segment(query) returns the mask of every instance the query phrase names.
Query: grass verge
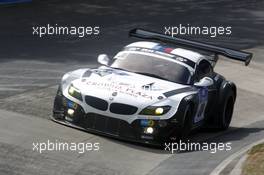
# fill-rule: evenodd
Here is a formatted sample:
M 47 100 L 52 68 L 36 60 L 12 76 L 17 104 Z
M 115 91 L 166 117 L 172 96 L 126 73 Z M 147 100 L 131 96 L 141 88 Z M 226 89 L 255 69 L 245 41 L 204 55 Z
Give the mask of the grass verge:
M 244 162 L 242 171 L 242 175 L 264 175 L 264 143 L 257 145 L 252 148 L 252 149 L 248 151 L 248 156 L 246 161 Z

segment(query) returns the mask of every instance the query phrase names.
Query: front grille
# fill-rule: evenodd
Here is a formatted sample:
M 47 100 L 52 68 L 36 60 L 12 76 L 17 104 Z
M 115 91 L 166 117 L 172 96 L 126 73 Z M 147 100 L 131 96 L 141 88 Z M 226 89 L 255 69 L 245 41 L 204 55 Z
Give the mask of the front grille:
M 99 110 L 107 111 L 106 110 L 108 109 L 108 102 L 102 99 L 96 97 L 90 96 L 85 96 L 85 102 L 89 105 Z
M 112 103 L 110 106 L 110 110 L 112 113 L 126 115 L 131 115 L 136 113 L 138 109 L 137 107 L 130 105 L 119 103 Z
M 85 117 L 84 116 L 84 120 L 82 123 L 86 129 L 91 129 L 105 133 L 117 136 L 122 136 L 130 138 L 134 138 L 136 137 L 135 134 L 133 127 L 129 124 L 126 121 L 115 118 L 113 118 L 105 116 L 99 114 L 91 113 L 87 113 Z

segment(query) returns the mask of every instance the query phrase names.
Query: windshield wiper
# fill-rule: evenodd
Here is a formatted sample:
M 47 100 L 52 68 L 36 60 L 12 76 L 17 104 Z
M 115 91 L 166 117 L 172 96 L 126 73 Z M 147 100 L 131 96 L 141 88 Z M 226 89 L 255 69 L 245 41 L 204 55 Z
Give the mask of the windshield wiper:
M 135 73 L 149 76 L 160 79 L 164 80 L 169 81 L 169 80 L 163 77 L 159 76 L 155 74 L 143 72 L 133 72 Z
M 113 67 L 110 67 L 110 68 L 123 71 L 132 72 L 132 73 L 134 72 L 126 69 Z
M 126 71 L 130 72 L 127 70 L 122 68 L 110 67 L 110 68 L 118 70 Z

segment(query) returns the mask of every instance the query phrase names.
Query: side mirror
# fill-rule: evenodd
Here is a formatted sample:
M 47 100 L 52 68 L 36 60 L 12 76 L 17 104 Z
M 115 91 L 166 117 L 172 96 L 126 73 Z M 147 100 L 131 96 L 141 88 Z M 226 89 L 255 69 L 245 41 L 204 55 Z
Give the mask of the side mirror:
M 110 62 L 110 61 L 109 57 L 105 54 L 101 54 L 97 56 L 99 57 L 97 59 L 98 63 L 100 63 L 100 64 L 108 66 Z
M 194 86 L 201 87 L 207 87 L 213 85 L 214 81 L 209 77 L 205 77 L 203 78 L 198 82 L 194 83 Z

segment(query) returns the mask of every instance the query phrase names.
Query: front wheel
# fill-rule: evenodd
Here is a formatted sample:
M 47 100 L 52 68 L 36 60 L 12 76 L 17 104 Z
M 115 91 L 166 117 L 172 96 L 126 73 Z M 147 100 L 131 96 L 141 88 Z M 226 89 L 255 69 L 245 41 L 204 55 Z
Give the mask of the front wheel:
M 182 141 L 188 140 L 187 139 L 190 133 L 192 128 L 193 114 L 192 105 L 188 104 L 190 105 L 187 105 L 184 111 L 184 116 L 183 114 L 184 120 L 184 124 L 182 128 L 177 132 L 179 133 L 176 133 L 177 137 L 176 135 L 177 141 L 183 140 Z

